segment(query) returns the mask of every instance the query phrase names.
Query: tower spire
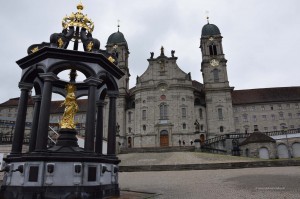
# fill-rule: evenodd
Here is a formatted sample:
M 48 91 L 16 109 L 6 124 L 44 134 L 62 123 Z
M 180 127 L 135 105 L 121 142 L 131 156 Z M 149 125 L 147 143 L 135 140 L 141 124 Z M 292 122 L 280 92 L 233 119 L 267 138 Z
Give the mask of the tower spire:
M 208 25 L 209 23 L 209 11 L 205 11 L 206 18 L 207 20 Z
M 118 31 L 119 33 L 120 24 L 120 20 L 118 18 L 118 23 L 117 28 L 118 26 Z

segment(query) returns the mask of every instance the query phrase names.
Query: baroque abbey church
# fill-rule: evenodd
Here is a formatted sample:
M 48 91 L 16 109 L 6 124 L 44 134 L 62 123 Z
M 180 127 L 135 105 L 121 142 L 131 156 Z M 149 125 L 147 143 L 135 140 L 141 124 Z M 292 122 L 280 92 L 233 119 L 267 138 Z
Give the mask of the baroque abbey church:
M 243 90 L 236 90 L 230 85 L 227 73 L 227 61 L 225 57 L 226 48 L 222 45 L 222 36 L 219 29 L 216 25 L 208 23 L 202 27 L 200 46 L 202 57 L 201 70 L 203 78 L 203 84 L 191 79 L 191 74 L 181 70 L 176 61 L 175 50 L 168 53 L 161 47 L 160 56 L 154 56 L 153 52 L 148 60 L 149 64 L 145 72 L 136 78 L 136 84 L 134 88 L 129 88 L 130 67 L 128 61 L 129 49 L 124 35 L 119 31 L 109 36 L 107 43 L 107 51 L 112 51 L 114 46 L 117 47 L 119 67 L 126 74 L 119 82 L 120 93 L 117 102 L 117 131 L 119 144 L 124 147 L 152 147 L 179 146 L 179 141 L 189 143 L 197 138 L 201 141 L 221 135 L 233 133 L 252 133 L 256 127 L 262 132 L 266 132 L 300 128 L 300 87 L 270 88 Z
M 129 46 L 123 34 L 118 31 L 110 35 L 107 41 L 106 52 L 117 52 L 118 66 L 125 74 L 119 81 L 119 95 L 117 101 L 117 141 L 120 147 L 127 148 L 152 147 L 179 146 L 179 141 L 188 143 L 197 139 L 201 142 L 214 137 L 226 134 L 239 134 L 252 133 L 256 127 L 262 132 L 268 132 L 300 128 L 300 87 L 265 88 L 244 90 L 234 90 L 234 85 L 230 85 L 227 73 L 227 61 L 225 57 L 226 48 L 223 48 L 222 42 L 223 38 L 219 29 L 216 25 L 208 23 L 202 27 L 200 43 L 202 58 L 201 66 L 197 66 L 202 73 L 203 83 L 191 79 L 191 74 L 181 70 L 177 63 L 176 51 L 166 52 L 162 46 L 158 57 L 153 52 L 148 60 L 148 67 L 144 73 L 136 77 L 136 84 L 133 88 L 129 88 L 130 70 L 134 69 L 128 65 L 129 53 Z M 1 135 L 12 134 L 18 103 L 18 98 L 14 98 L 0 104 Z M 87 104 L 87 99 L 78 99 L 79 111 L 75 119 L 77 123 L 77 130 L 80 134 L 85 127 Z M 57 130 L 63 111 L 59 106 L 61 102 L 53 100 L 50 121 L 50 126 Z M 29 127 L 32 120 L 33 104 L 33 98 L 29 98 L 26 121 Z M 104 115 L 108 118 L 109 102 L 104 103 Z M 104 125 L 104 132 L 107 132 L 107 121 Z

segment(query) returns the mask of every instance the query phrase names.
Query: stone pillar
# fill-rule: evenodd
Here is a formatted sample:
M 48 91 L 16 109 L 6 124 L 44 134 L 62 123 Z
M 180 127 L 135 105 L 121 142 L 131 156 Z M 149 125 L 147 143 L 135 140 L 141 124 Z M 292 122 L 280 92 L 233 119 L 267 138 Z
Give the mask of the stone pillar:
M 86 123 L 85 136 L 84 151 L 89 152 L 94 152 L 94 144 L 95 130 L 95 126 L 96 106 L 96 89 L 98 85 L 102 82 L 100 79 L 93 77 L 91 77 L 84 81 L 89 85 L 88 98 L 88 104 L 86 116 Z
M 43 91 L 40 110 L 38 128 L 37 133 L 36 146 L 35 151 L 44 151 L 47 149 L 48 131 L 49 126 L 50 110 L 51 106 L 52 88 L 52 82 L 53 82 L 59 79 L 54 73 L 43 73 L 45 74 L 40 74 L 40 77 L 45 80 L 44 81 Z
M 109 109 L 108 128 L 108 143 L 107 154 L 110 155 L 115 155 L 116 153 L 116 99 L 119 93 L 118 91 L 108 91 L 107 94 L 109 98 Z
M 19 85 L 20 90 L 21 88 L 21 93 L 18 106 L 17 119 L 16 117 L 15 129 L 13 137 L 12 147 L 11 154 L 17 154 L 22 152 L 22 147 L 24 136 L 25 127 L 26 117 L 27 108 L 29 92 L 32 89 L 33 85 L 28 83 L 20 82 Z
M 97 114 L 97 118 L 96 135 L 95 152 L 101 154 L 102 154 L 103 142 L 103 111 L 104 101 L 101 100 L 97 102 L 98 111 Z
M 32 98 L 34 102 L 34 107 L 32 123 L 31 131 L 30 135 L 29 152 L 31 152 L 35 150 L 36 144 L 37 133 L 39 118 L 41 103 L 41 95 L 39 95 L 32 97 Z

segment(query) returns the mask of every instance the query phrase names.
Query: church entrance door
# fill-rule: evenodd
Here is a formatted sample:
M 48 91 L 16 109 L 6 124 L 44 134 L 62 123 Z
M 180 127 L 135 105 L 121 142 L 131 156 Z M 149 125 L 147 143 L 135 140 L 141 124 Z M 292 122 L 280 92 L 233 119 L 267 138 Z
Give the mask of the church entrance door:
M 164 130 L 163 129 L 160 133 L 160 147 L 165 147 L 169 146 L 169 142 L 168 131 Z

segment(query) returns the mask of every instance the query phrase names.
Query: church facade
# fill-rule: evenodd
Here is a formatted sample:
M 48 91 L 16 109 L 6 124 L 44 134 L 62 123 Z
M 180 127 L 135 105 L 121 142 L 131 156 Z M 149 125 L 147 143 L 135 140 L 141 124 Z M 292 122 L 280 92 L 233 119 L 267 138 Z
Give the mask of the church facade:
M 235 90 L 229 83 L 227 72 L 227 66 L 222 44 L 222 36 L 219 29 L 216 25 L 209 23 L 203 26 L 200 42 L 202 57 L 202 63 L 200 68 L 203 78 L 203 84 L 191 79 L 191 74 L 181 70 L 176 61 L 175 50 L 167 54 L 162 46 L 160 56 L 154 56 L 153 51 L 148 61 L 149 65 L 145 72 L 136 78 L 136 86 L 129 89 L 128 84 L 130 67 L 128 63 L 129 52 L 127 43 L 123 34 L 118 31 L 110 36 L 107 43 L 108 52 L 115 46 L 119 53 L 119 66 L 126 75 L 120 81 L 120 95 L 117 103 L 118 141 L 121 147 L 154 147 L 177 146 L 183 141 L 188 145 L 197 138 L 201 141 L 221 135 L 236 133 L 252 133 L 256 125 L 261 132 L 277 131 L 300 128 L 300 87 L 251 89 L 247 90 Z

